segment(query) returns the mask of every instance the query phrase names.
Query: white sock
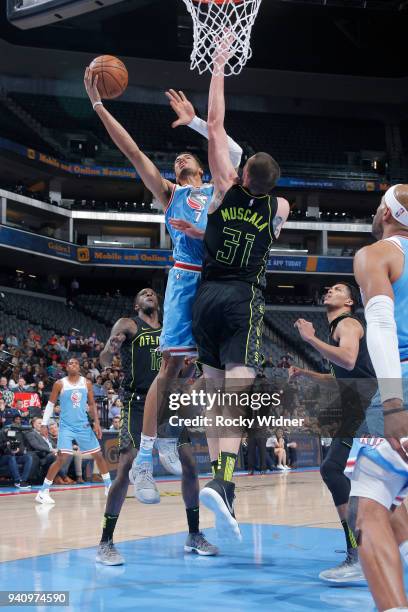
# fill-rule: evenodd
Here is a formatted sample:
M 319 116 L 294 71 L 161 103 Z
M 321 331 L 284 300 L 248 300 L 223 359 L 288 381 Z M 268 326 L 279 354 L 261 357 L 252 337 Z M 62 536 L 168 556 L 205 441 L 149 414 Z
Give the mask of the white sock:
M 153 446 L 157 436 L 152 437 L 150 436 L 146 436 L 146 435 L 142 433 L 141 436 L 140 446 L 140 450 L 147 451 L 151 451 L 153 450 Z
M 408 540 L 405 540 L 399 547 L 401 556 L 406 566 L 407 565 L 408 567 Z
M 110 473 L 108 472 L 109 473 L 101 474 L 101 476 L 105 483 L 106 485 L 106 483 L 111 481 Z

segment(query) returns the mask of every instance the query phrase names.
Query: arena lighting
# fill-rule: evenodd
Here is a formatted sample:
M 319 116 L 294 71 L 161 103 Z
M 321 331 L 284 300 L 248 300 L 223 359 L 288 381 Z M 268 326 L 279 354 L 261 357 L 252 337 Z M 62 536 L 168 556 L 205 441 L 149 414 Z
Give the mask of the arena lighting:
M 37 278 L 37 276 L 32 274 L 27 275 L 31 278 L 35 278 L 33 279 Z
M 278 285 L 277 288 L 293 289 L 296 287 L 293 285 Z
M 25 271 L 21 270 L 16 269 L 16 273 L 24 274 L 24 272 Z

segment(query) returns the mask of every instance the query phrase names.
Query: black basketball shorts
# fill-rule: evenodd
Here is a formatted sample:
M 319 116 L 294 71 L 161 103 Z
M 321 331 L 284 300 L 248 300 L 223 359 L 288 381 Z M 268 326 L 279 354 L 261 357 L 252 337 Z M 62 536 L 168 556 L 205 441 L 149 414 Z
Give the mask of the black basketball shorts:
M 132 395 L 127 398 L 125 398 L 121 412 L 121 416 L 118 445 L 119 443 L 119 453 L 127 450 L 130 446 L 138 450 L 140 446 L 140 440 L 143 427 L 144 403 L 144 399 L 136 400 L 132 399 Z
M 224 369 L 227 364 L 232 363 L 257 368 L 262 364 L 262 346 L 263 318 L 265 310 L 265 304 L 262 291 L 258 287 L 242 281 L 204 281 L 199 288 L 193 308 L 193 334 L 197 342 L 199 354 L 199 360 L 204 364 L 219 369 Z

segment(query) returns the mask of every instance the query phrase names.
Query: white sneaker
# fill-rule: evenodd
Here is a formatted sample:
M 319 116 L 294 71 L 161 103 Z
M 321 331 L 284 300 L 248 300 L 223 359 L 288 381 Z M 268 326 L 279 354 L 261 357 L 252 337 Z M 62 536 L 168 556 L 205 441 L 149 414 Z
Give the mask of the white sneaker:
M 155 442 L 156 449 L 158 450 L 160 462 L 165 470 L 171 474 L 179 476 L 182 474 L 182 468 L 178 453 L 177 444 L 179 439 L 171 438 L 157 438 Z
M 279 465 L 279 464 L 275 467 L 280 470 L 285 470 L 285 467 L 283 465 Z
M 35 498 L 35 501 L 42 504 L 55 504 L 55 502 L 51 497 L 48 491 L 46 490 L 40 490 Z
M 153 467 L 150 462 L 144 462 L 137 464 L 135 459 L 132 466 L 132 472 L 134 484 L 134 495 L 141 503 L 152 504 L 160 503 L 160 494 L 152 475 Z
M 320 572 L 319 577 L 320 579 L 331 583 L 343 584 L 358 582 L 366 582 L 366 580 L 361 566 L 358 559 L 352 559 L 348 553 L 345 561 L 336 567 Z
M 288 466 L 286 465 L 282 467 L 284 468 L 282 469 L 286 470 L 290 470 L 292 469 Z

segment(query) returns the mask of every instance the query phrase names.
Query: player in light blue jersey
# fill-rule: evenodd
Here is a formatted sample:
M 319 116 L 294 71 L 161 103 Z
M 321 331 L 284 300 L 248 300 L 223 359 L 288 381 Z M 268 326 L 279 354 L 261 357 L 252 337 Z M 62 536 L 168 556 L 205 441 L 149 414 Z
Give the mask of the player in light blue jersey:
M 80 362 L 75 358 L 71 358 L 67 363 L 66 370 L 67 376 L 55 382 L 43 416 L 42 426 L 47 427 L 58 397 L 61 410 L 59 431 L 57 445 L 58 452 L 56 460 L 49 468 L 42 487 L 35 499 L 38 503 L 51 504 L 55 503 L 49 494 L 49 490 L 56 476 L 67 460 L 73 453 L 72 445 L 75 440 L 81 452 L 92 455 L 97 464 L 104 482 L 106 495 L 111 484 L 110 475 L 98 441 L 102 436 L 98 415 L 93 393 L 92 383 L 80 375 Z M 88 418 L 88 411 L 93 423 L 93 429 Z
M 396 185 L 386 192 L 376 213 L 373 223 L 373 233 L 378 242 L 359 251 L 355 257 L 354 272 L 362 292 L 367 323 L 367 346 L 378 381 L 384 420 L 384 437 L 374 443 L 361 445 L 351 476 L 351 487 L 349 509 L 349 522 L 356 522 L 360 561 L 376 604 L 380 611 L 408 610 L 408 601 L 404 588 L 403 573 L 397 537 L 393 532 L 390 518 L 396 507 L 408 493 L 408 185 Z
M 173 241 L 175 263 L 169 274 L 164 303 L 163 328 L 159 346 L 163 356 L 161 368 L 147 395 L 144 410 L 144 420 L 139 453 L 134 464 L 135 493 L 140 502 L 151 503 L 152 490 L 144 496 L 143 491 L 152 480 L 143 478 L 147 471 L 152 472 L 152 449 L 157 436 L 157 420 L 167 400 L 168 382 L 177 378 L 183 369 L 184 359 L 197 355 L 196 345 L 192 332 L 192 307 L 200 279 L 203 251 L 202 235 L 206 225 L 207 212 L 212 198 L 213 186 L 202 182 L 204 171 L 200 161 L 192 153 L 186 152 L 177 155 L 174 165 L 175 184 L 162 177 L 158 168 L 140 149 L 134 140 L 104 107 L 97 88 L 98 77 L 93 75 L 91 69 L 86 68 L 84 84 L 92 105 L 115 144 L 130 161 L 147 187 L 164 208 L 167 227 Z M 208 138 L 207 124 L 195 116 L 194 108 L 183 93 L 169 90 L 166 94 L 173 109 L 178 117 L 173 126 L 187 125 Z M 235 168 L 240 165 L 242 149 L 229 138 L 228 143 L 232 162 Z M 193 230 L 186 234 L 170 223 L 176 217 L 194 225 Z M 177 455 L 176 439 L 168 443 L 169 454 Z M 159 501 L 160 497 L 156 488 L 154 500 Z M 174 457 L 169 462 L 176 463 Z

